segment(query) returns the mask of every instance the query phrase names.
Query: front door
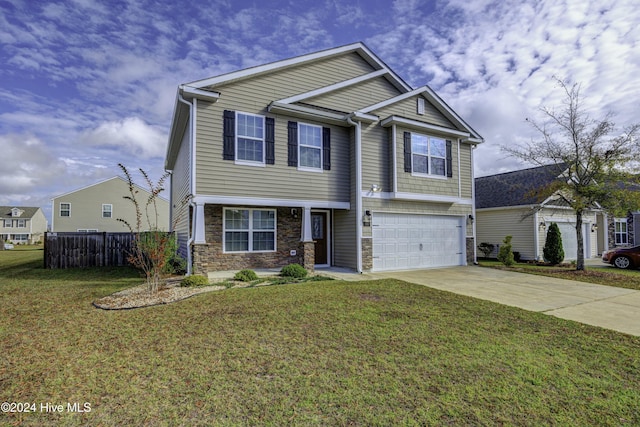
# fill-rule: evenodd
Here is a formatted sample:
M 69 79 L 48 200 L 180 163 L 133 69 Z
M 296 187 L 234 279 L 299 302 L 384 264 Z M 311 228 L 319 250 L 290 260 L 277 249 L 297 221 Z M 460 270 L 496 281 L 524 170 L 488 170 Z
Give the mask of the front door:
M 320 265 L 328 264 L 327 225 L 327 212 L 311 212 L 312 238 L 315 242 L 315 264 Z

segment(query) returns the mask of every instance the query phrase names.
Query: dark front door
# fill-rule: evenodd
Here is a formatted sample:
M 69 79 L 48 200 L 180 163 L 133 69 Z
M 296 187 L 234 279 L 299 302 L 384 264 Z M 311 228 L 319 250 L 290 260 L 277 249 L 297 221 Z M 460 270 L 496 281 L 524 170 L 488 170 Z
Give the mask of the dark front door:
M 328 259 L 327 252 L 328 254 L 327 237 L 327 216 L 326 212 L 311 212 L 312 238 L 315 242 L 315 264 L 328 264 Z

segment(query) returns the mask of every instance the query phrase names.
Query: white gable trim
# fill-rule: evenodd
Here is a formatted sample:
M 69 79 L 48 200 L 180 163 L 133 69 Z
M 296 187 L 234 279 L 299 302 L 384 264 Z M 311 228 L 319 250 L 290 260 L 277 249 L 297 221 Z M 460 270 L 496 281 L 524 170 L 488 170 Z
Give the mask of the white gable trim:
M 456 125 L 468 132 L 467 136 L 469 142 L 480 143 L 484 142 L 483 138 L 443 101 L 432 89 L 427 86 L 424 86 L 397 96 L 362 109 L 360 111 L 364 113 L 368 113 L 385 107 L 415 96 L 422 95 L 444 115 L 448 119 Z
M 351 79 L 314 90 L 276 101 L 280 103 L 295 103 L 303 100 L 335 91 L 341 89 L 369 80 L 388 74 L 389 70 L 384 69 L 373 72 Z
M 381 127 L 388 127 L 394 125 L 401 125 L 405 127 L 414 128 L 421 130 L 435 132 L 452 135 L 456 137 L 465 138 L 469 138 L 470 134 L 468 132 L 464 132 L 453 129 L 418 121 L 397 116 L 391 116 L 381 121 Z
M 206 87 L 244 78 L 251 77 L 283 68 L 298 65 L 303 63 L 317 60 L 352 52 L 358 52 L 373 67 L 379 70 L 383 69 L 387 71 L 396 85 L 409 92 L 412 88 L 391 70 L 367 47 L 362 42 L 357 42 L 352 44 L 296 57 L 253 67 L 205 79 L 194 81 L 187 84 L 189 86 L 200 88 Z

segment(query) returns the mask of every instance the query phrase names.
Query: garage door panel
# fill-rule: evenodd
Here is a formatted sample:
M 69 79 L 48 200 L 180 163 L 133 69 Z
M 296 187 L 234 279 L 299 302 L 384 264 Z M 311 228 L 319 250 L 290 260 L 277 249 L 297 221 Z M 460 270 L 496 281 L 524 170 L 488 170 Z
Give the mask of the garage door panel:
M 373 267 L 375 271 L 401 269 L 411 269 L 460 265 L 464 264 L 463 242 L 464 242 L 461 217 L 427 215 L 374 213 L 372 224 L 373 228 Z

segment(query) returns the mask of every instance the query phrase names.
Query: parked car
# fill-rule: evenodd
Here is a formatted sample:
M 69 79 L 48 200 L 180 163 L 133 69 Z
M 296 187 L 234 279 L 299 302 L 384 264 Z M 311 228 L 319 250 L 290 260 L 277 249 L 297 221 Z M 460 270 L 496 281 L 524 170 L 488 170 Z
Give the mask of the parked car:
M 4 249 L 7 250 L 14 249 L 14 245 L 10 243 L 4 243 Z
M 640 267 L 640 245 L 635 247 L 625 248 L 617 248 L 603 253 L 602 257 L 602 261 L 623 269 L 635 268 Z

